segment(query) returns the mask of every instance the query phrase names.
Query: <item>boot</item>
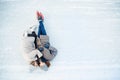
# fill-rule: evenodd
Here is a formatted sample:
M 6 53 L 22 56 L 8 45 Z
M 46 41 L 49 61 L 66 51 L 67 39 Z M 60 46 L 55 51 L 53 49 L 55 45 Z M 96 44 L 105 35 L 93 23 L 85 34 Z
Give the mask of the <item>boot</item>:
M 37 14 L 37 18 L 39 21 L 43 21 L 44 19 L 44 17 L 42 13 L 38 11 L 35 13 Z

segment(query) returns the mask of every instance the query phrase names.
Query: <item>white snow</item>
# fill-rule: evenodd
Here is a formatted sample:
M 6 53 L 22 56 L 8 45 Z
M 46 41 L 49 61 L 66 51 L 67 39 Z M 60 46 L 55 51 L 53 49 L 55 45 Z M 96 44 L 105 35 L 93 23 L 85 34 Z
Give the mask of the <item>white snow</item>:
M 0 80 L 120 80 L 120 24 L 120 1 L 118 0 L 0 0 L 0 56 Z M 36 10 L 40 11 L 44 14 L 45 18 L 44 24 L 48 34 L 50 37 L 50 43 L 58 49 L 58 54 L 56 58 L 54 59 L 50 68 L 47 72 L 38 69 L 36 70 L 32 73 L 29 72 L 29 67 L 24 60 L 22 56 L 22 33 L 31 26 L 39 24 L 38 23 L 36 19 Z

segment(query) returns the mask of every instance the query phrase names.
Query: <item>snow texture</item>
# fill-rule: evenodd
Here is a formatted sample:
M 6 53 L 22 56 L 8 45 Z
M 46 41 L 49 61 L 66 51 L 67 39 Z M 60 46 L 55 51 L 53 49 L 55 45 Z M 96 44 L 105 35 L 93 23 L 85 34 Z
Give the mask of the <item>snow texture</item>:
M 0 0 L 0 56 L 0 80 L 120 80 L 120 0 Z M 29 72 L 29 67 L 22 57 L 23 50 L 22 47 L 22 35 L 25 30 L 34 25 L 38 25 L 36 18 L 36 13 L 35 15 L 36 10 L 41 11 L 45 17 L 44 24 L 48 34 L 50 36 L 50 40 L 51 44 L 55 46 L 58 50 L 58 55 L 53 61 L 51 66 L 47 72 L 43 71 L 39 69 L 33 72 Z

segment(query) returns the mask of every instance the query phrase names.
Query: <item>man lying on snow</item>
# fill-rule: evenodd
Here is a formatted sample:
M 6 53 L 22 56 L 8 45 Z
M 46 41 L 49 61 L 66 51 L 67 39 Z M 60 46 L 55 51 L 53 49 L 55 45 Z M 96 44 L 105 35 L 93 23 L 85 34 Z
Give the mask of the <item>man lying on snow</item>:
M 56 55 L 57 54 L 57 50 L 53 47 L 50 45 L 49 41 L 49 37 L 48 37 L 45 29 L 43 23 L 44 18 L 42 14 L 39 12 L 37 12 L 37 18 L 39 22 L 38 34 L 36 34 L 35 29 L 35 27 L 32 27 L 24 33 L 23 37 L 24 39 L 23 38 L 24 48 L 24 56 L 28 63 L 33 66 L 39 67 L 44 70 L 45 70 L 49 69 L 47 68 L 50 67 L 50 61 L 53 60 L 53 59 Z

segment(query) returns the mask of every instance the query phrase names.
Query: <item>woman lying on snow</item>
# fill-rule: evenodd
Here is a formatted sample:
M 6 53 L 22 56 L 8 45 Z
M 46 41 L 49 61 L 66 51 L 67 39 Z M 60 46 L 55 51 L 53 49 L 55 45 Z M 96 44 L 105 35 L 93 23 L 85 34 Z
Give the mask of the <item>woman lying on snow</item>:
M 50 68 L 50 61 L 53 60 L 57 53 L 57 50 L 53 47 L 51 46 L 49 42 L 49 38 L 44 27 L 43 22 L 44 18 L 42 14 L 39 12 L 37 12 L 37 18 L 39 22 L 38 33 L 39 34 L 36 34 L 35 29 L 37 27 L 32 27 L 24 33 L 23 37 L 24 37 L 23 41 L 24 45 L 24 56 L 28 63 L 33 66 L 38 67 L 39 67 L 44 70 L 46 71 L 46 69 L 47 71 L 49 66 Z

